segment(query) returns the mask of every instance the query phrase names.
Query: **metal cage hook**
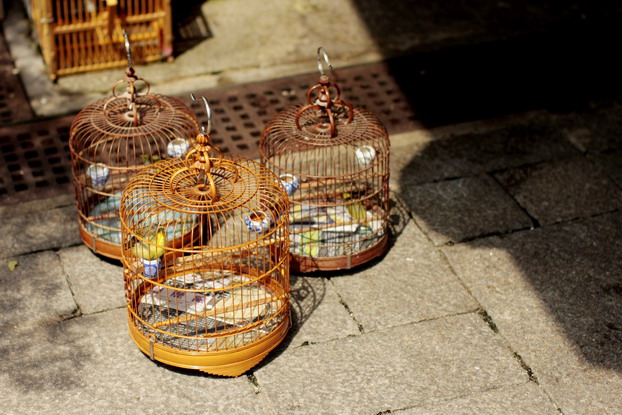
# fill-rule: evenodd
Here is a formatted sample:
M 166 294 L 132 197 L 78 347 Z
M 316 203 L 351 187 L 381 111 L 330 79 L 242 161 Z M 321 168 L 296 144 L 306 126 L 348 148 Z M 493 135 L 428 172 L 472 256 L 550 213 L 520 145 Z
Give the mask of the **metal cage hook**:
M 320 46 L 317 50 L 317 63 L 318 69 L 321 75 L 322 76 L 326 76 L 322 62 L 322 56 L 323 58 L 330 70 L 334 70 L 334 68 L 330 62 L 328 55 L 324 47 Z
M 124 28 L 122 31 L 124 39 L 124 43 L 126 51 L 126 56 L 128 64 L 128 68 L 131 68 L 133 64 L 131 48 L 130 40 Z
M 201 96 L 202 99 L 204 103 L 206 109 L 207 123 L 207 129 L 206 127 L 202 125 L 201 128 L 201 133 L 204 135 L 209 135 L 211 131 L 211 111 L 207 98 L 203 96 Z M 191 98 L 193 101 L 197 101 L 196 97 L 192 92 L 191 94 Z

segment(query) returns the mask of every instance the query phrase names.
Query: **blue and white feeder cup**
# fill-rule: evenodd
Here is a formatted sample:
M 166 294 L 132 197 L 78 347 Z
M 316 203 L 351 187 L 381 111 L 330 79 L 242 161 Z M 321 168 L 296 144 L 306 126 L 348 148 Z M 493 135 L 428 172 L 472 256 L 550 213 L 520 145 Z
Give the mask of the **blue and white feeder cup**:
M 270 226 L 271 221 L 269 217 L 264 212 L 256 211 L 257 212 L 252 212 L 244 218 L 244 222 L 247 227 L 250 231 L 257 232 L 263 232 L 267 231 Z
M 179 138 L 173 140 L 168 143 L 167 148 L 167 153 L 170 158 L 180 157 L 186 153 L 189 149 L 189 145 L 188 141 L 184 139 Z
M 358 162 L 361 166 L 365 167 L 369 166 L 375 157 L 376 153 L 375 149 L 371 146 L 367 145 L 363 145 L 355 148 L 355 155 Z
M 151 279 L 156 278 L 159 272 L 161 265 L 163 259 L 159 258 L 154 260 L 149 260 L 141 258 L 140 260 L 143 265 L 144 270 L 143 275 L 147 278 Z
M 283 174 L 279 176 L 281 185 L 286 192 L 289 197 L 298 190 L 299 186 L 299 182 L 298 178 L 294 175 L 290 174 Z
M 91 181 L 92 186 L 97 189 L 100 189 L 104 187 L 110 175 L 110 170 L 102 164 L 98 163 L 90 166 L 87 168 L 86 173 L 89 177 Z

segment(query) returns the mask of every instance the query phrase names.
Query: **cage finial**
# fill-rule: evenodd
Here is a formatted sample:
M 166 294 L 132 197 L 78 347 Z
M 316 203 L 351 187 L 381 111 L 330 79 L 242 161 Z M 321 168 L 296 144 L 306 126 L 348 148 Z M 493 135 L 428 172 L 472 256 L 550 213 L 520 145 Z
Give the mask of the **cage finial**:
M 203 100 L 206 111 L 207 123 L 207 129 L 206 127 L 202 125 L 201 128 L 201 133 L 205 136 L 209 137 L 209 135 L 211 132 L 211 109 L 209 105 L 209 103 L 206 97 L 202 96 L 201 97 L 202 101 Z M 191 98 L 193 101 L 197 101 L 196 97 L 192 92 L 191 94 Z
M 348 124 L 352 121 L 354 112 L 352 106 L 347 102 L 340 99 L 341 91 L 338 85 L 330 80 L 325 72 L 322 58 L 326 63 L 330 70 L 334 70 L 327 53 L 323 46 L 317 48 L 317 64 L 320 75 L 319 83 L 309 89 L 307 94 L 308 104 L 301 108 L 298 112 L 295 119 L 295 123 L 298 129 L 301 130 L 300 118 L 303 113 L 308 110 L 317 110 L 327 118 L 327 120 L 316 122 L 315 127 L 320 131 L 328 131 L 331 137 L 336 136 L 336 126 L 335 115 L 345 119 L 343 123 Z

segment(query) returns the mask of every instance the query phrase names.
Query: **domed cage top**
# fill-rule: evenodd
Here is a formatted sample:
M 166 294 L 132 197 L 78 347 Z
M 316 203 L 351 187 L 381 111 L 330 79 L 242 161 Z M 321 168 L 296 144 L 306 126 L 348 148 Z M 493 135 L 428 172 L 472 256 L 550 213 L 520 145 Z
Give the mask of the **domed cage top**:
M 291 200 L 290 219 L 291 261 L 292 271 L 336 270 L 350 268 L 385 253 L 388 246 L 389 180 L 389 158 L 390 144 L 387 131 L 375 115 L 365 109 L 355 108 L 341 99 L 341 89 L 325 75 L 321 60 L 322 56 L 332 70 L 326 51 L 321 46 L 318 50 L 318 66 L 321 76 L 318 84 L 312 87 L 307 94 L 308 104 L 286 108 L 268 122 L 260 139 L 259 149 L 262 161 L 279 177 Z
M 129 42 L 125 42 L 128 52 L 128 66 L 125 79 L 113 85 L 111 97 L 99 100 L 83 109 L 74 119 L 70 131 L 69 143 L 77 204 L 79 227 L 82 241 L 95 252 L 116 259 L 121 259 L 121 236 L 118 212 L 122 192 L 131 177 L 141 169 L 161 159 L 179 157 L 191 146 L 198 131 L 198 126 L 194 115 L 184 103 L 174 98 L 152 94 L 148 83 L 135 75 L 131 62 Z M 138 84 L 146 85 L 146 92 L 139 95 Z M 117 93 L 122 83 L 127 87 L 123 94 Z
M 140 349 L 153 359 L 176 366 L 196 369 L 217 375 L 238 376 L 255 365 L 284 338 L 290 324 L 289 309 L 289 271 L 288 198 L 274 174 L 257 162 L 236 156 L 224 155 L 208 144 L 208 135 L 202 131 L 194 145 L 183 158 L 155 163 L 138 173 L 130 182 L 121 199 L 120 217 L 122 226 L 124 278 L 131 336 Z M 170 240 L 185 240 L 183 245 L 171 245 Z

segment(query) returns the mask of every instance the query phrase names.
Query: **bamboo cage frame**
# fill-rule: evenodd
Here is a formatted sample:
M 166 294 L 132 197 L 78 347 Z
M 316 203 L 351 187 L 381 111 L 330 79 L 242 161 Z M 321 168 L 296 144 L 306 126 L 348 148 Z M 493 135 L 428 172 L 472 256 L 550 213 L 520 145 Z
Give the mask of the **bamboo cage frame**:
M 118 213 L 122 194 L 133 175 L 160 159 L 182 157 L 185 149 L 190 147 L 199 129 L 194 113 L 181 101 L 175 98 L 150 93 L 150 83 L 135 75 L 132 65 L 132 56 L 129 38 L 126 34 L 127 67 L 125 77 L 113 86 L 111 96 L 97 101 L 83 109 L 73 120 L 70 130 L 69 145 L 72 161 L 72 169 L 78 214 L 79 231 L 83 242 L 94 252 L 115 259 L 122 259 L 121 228 Z M 174 244 L 183 245 L 188 243 L 185 236 L 179 234 Z M 143 94 L 138 91 L 139 85 L 146 86 Z
M 282 184 L 289 194 L 292 207 L 290 211 L 291 265 L 293 272 L 329 271 L 355 267 L 383 254 L 388 249 L 389 217 L 390 204 L 389 195 L 389 163 L 390 143 L 387 131 L 375 115 L 365 109 L 355 108 L 341 98 L 341 90 L 325 73 L 322 59 L 333 70 L 324 47 L 317 50 L 317 63 L 320 74 L 319 82 L 307 91 L 308 104 L 289 107 L 276 114 L 267 124 L 260 138 L 259 148 L 261 160 L 283 180 Z
M 122 197 L 120 209 L 123 244 L 122 258 L 130 337 L 142 351 L 152 359 L 171 365 L 223 376 L 239 376 L 257 364 L 283 340 L 291 324 L 289 293 L 289 201 L 277 178 L 270 170 L 256 162 L 235 155 L 223 154 L 209 143 L 210 121 L 207 129 L 202 128 L 193 147 L 182 157 L 160 161 L 142 170 L 131 179 Z M 165 231 L 172 227 L 187 234 L 186 244 L 170 244 Z M 203 97 L 209 121 L 211 116 L 207 100 Z
M 173 58 L 173 38 L 170 0 L 29 0 L 28 7 L 36 36 L 39 45 L 51 79 L 55 80 L 60 76 L 82 72 L 121 67 L 125 64 L 123 49 L 123 30 L 127 31 L 134 46 L 137 61 L 143 63 Z

